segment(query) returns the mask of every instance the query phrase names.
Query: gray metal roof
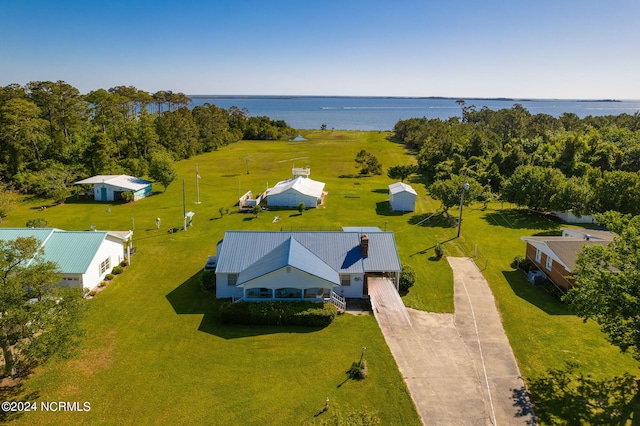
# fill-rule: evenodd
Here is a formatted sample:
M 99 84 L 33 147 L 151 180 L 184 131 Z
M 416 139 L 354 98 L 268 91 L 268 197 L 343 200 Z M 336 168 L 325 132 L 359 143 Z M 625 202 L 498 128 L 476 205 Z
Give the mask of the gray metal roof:
M 587 240 L 583 238 L 575 237 L 551 236 L 532 236 L 530 237 L 521 237 L 522 241 L 529 243 L 535 247 L 544 251 L 545 253 L 564 266 L 566 270 L 571 272 L 575 269 L 576 261 L 584 246 L 596 246 L 594 245 L 607 246 L 612 241 L 608 240 L 599 240 L 597 239 Z M 544 250 L 545 245 L 549 250 Z
M 288 266 L 293 267 L 338 285 L 340 284 L 339 276 L 337 272 L 305 247 L 301 244 L 292 236 L 246 269 L 241 272 L 238 278 L 238 284 L 242 284 L 269 273 Z
M 152 184 L 152 182 L 136 177 L 125 175 L 97 175 L 86 179 L 75 182 L 75 184 L 104 184 L 136 191 L 144 188 Z
M 378 232 L 367 234 L 369 238 L 369 250 L 368 257 L 364 258 L 361 253 L 360 240 L 362 233 L 358 232 L 282 232 L 260 231 L 226 231 L 222 243 L 218 248 L 218 263 L 216 271 L 220 273 L 240 273 L 253 265 L 282 244 L 291 238 L 339 274 L 346 274 L 372 272 L 395 272 L 401 270 L 400 262 L 392 232 Z M 302 249 L 296 249 L 294 254 L 299 257 L 298 262 L 308 262 L 310 258 Z

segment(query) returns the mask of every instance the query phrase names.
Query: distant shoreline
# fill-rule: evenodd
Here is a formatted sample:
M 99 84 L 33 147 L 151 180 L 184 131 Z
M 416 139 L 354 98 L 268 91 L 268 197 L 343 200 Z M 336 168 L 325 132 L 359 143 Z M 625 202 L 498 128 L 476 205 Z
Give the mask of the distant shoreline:
M 305 98 L 314 99 L 332 98 L 336 99 L 411 99 L 444 100 L 483 101 L 526 102 L 536 101 L 537 102 L 556 102 L 560 101 L 569 102 L 613 102 L 638 101 L 633 99 L 624 100 L 616 99 L 573 99 L 551 98 L 513 98 L 497 97 L 493 98 L 489 97 L 456 97 L 434 96 L 348 96 L 340 95 L 336 96 L 328 95 L 208 95 L 197 94 L 193 95 L 186 95 L 193 99 L 284 99 L 301 99 Z

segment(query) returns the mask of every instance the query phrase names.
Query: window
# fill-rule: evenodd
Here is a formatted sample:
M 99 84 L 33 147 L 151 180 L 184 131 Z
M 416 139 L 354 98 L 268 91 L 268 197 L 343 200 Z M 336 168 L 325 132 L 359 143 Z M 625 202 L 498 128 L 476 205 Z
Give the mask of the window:
M 536 249 L 536 253 L 535 258 L 536 262 L 540 263 L 541 261 L 541 253 L 539 249 Z
M 304 296 L 303 295 L 302 289 L 292 288 L 280 288 L 275 290 L 275 298 L 284 299 L 282 298 L 296 299 L 300 299 Z
M 348 275 L 341 275 L 340 278 L 341 282 L 341 286 L 350 286 L 351 282 L 351 278 L 350 275 L 346 274 Z
M 552 262 L 553 262 L 551 257 L 549 256 L 547 256 L 546 259 L 546 263 L 545 265 L 547 270 L 552 270 Z
M 228 274 L 227 280 L 228 284 L 228 286 L 236 286 L 238 277 L 238 274 Z
M 101 275 L 108 271 L 111 267 L 111 264 L 110 257 L 109 257 L 103 261 L 99 266 L 100 274 Z
M 247 298 L 272 298 L 272 293 L 271 289 L 265 288 L 255 288 L 251 289 L 248 289 L 246 295 Z

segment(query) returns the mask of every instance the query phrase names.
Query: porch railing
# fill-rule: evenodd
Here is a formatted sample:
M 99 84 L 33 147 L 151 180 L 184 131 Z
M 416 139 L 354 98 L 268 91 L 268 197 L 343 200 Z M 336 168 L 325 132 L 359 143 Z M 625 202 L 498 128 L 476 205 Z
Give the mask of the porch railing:
M 346 302 L 345 298 L 339 295 L 332 291 L 329 299 L 330 303 L 334 304 L 337 308 L 342 310 L 342 311 L 346 310 Z
M 233 296 L 232 297 L 232 302 L 235 303 L 241 302 L 244 298 L 244 296 L 243 292 L 241 292 Z

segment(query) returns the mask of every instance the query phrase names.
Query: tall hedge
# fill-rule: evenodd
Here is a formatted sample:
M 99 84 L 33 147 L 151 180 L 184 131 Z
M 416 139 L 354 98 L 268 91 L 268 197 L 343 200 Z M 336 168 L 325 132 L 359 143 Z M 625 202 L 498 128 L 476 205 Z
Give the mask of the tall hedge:
M 291 325 L 321 327 L 329 325 L 338 313 L 336 307 L 330 303 L 318 303 L 303 301 L 263 301 L 261 302 L 243 302 L 237 303 L 227 302 L 221 305 L 219 312 L 221 322 L 227 324 L 279 325 Z

